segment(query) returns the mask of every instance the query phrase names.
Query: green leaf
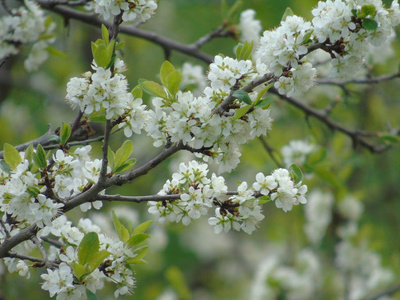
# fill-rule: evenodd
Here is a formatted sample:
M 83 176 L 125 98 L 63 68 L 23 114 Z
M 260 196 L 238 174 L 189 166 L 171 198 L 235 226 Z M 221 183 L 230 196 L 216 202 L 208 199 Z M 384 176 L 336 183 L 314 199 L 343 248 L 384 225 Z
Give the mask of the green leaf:
M 134 252 L 137 254 L 136 256 L 129 259 L 127 261 L 128 264 L 139 264 L 148 263 L 142 259 L 147 253 L 149 248 L 146 244 L 145 246 L 141 247 Z
M 181 300 L 187 300 L 191 298 L 191 294 L 189 289 L 187 286 L 183 273 L 176 267 L 172 266 L 167 269 L 166 273 L 166 277 L 169 282 L 173 287 L 178 294 L 178 298 Z
M 228 6 L 225 0 L 222 0 L 221 3 L 220 12 L 221 10 L 221 15 L 222 19 L 226 19 L 228 11 Z
M 41 169 L 45 169 L 47 166 L 46 152 L 45 151 L 43 147 L 39 144 L 36 149 L 36 153 L 34 154 L 33 159 L 34 163 Z
M 162 65 L 160 71 L 160 76 L 161 82 L 164 86 L 168 87 L 168 78 L 174 71 L 175 73 L 175 68 L 167 59 Z
M 128 241 L 130 237 L 130 235 L 128 229 L 124 226 L 122 224 L 120 230 L 121 234 L 120 238 L 123 243 L 124 241 L 124 243 Z
M 259 108 L 265 109 L 269 108 L 269 107 L 273 101 L 275 99 L 272 97 L 266 97 L 268 98 L 261 99 L 254 104 L 254 107 Z
M 67 54 L 60 50 L 52 46 L 48 46 L 47 45 L 46 50 L 50 55 L 58 57 L 66 57 L 67 55 Z
M 32 143 L 25 151 L 24 159 L 28 160 L 30 164 L 33 160 L 34 150 Z
M 374 16 L 376 13 L 376 9 L 374 5 L 363 5 L 361 8 L 361 14 L 359 14 L 360 19 L 361 18 L 364 18 L 368 16 Z
M 131 168 L 136 164 L 136 159 L 134 158 L 130 158 L 132 159 L 128 159 L 126 162 L 119 166 L 115 167 L 115 173 L 120 173 L 125 171 Z
M 290 7 L 287 7 L 281 19 L 281 22 L 285 21 L 288 16 L 293 16 L 294 14 L 294 13 Z
M 251 55 L 253 47 L 253 42 L 249 43 L 250 42 L 245 42 L 244 44 L 240 43 L 236 49 L 236 56 L 238 60 L 246 60 L 251 59 Z
M 237 109 L 232 119 L 235 120 L 239 119 L 240 118 L 246 114 L 252 107 L 252 105 L 247 105 L 242 107 L 238 109 Z
M 237 0 L 232 6 L 227 13 L 226 20 L 229 22 L 231 22 L 234 17 L 236 13 L 238 13 L 242 5 L 242 1 Z
M 150 220 L 148 221 L 147 221 L 138 225 L 133 231 L 132 234 L 133 235 L 145 232 L 153 222 L 154 221 Z
M 114 163 L 117 168 L 119 166 L 126 162 L 132 153 L 133 149 L 133 144 L 131 140 L 126 140 L 122 145 L 116 152 L 115 157 L 115 161 Z
M 391 134 L 389 133 L 383 133 L 378 137 L 384 142 L 395 143 L 399 143 L 400 141 L 400 136 Z
M 88 232 L 83 238 L 78 247 L 78 260 L 79 264 L 84 265 L 90 261 L 92 255 L 93 255 L 99 251 L 99 239 L 97 233 L 93 232 Z
M 114 227 L 117 232 L 117 233 L 121 240 L 121 227 L 122 225 L 120 221 L 116 215 L 114 211 L 112 211 L 113 221 Z
M 99 298 L 92 292 L 88 289 L 86 289 L 86 293 L 87 297 L 88 300 L 99 300 Z
M 13 146 L 7 143 L 5 143 L 4 146 L 4 159 L 7 164 L 11 167 L 11 169 L 15 170 L 17 167 L 22 161 L 22 159 L 17 149 Z
M 292 164 L 289 168 L 289 172 L 291 177 L 294 181 L 296 184 L 302 181 L 303 175 L 302 171 L 301 170 L 296 164 Z
M 115 154 L 109 146 L 108 148 L 107 157 L 109 166 L 110 166 L 113 171 L 114 171 L 115 167 L 115 156 L 116 156 Z
M 357 10 L 356 9 L 352 9 L 351 11 L 353 16 L 356 18 L 357 18 Z
M 111 41 L 107 46 L 103 43 L 95 44 L 92 42 L 92 49 L 93 57 L 96 63 L 99 67 L 107 68 L 110 62 L 114 52 L 114 48 L 115 40 L 111 40 Z
M 248 93 L 243 90 L 238 90 L 234 92 L 233 95 L 235 97 L 241 101 L 249 105 L 252 105 L 252 102 L 248 94 Z
M 101 27 L 102 34 L 102 38 L 104 42 L 108 43 L 109 41 L 109 33 L 107 28 L 103 23 Z
M 73 262 L 72 265 L 72 270 L 75 277 L 80 281 L 82 278 L 86 273 L 85 267 L 82 265 L 76 262 Z
M 157 83 L 153 81 L 149 81 L 141 79 L 140 81 L 139 79 L 139 84 L 143 91 L 150 95 L 163 98 L 163 99 L 167 99 L 167 95 L 165 91 L 162 86 Z
M 123 40 L 122 42 L 118 42 L 115 47 L 116 52 L 117 51 L 121 49 L 125 46 L 125 42 Z
M 135 246 L 143 242 L 147 239 L 150 238 L 150 235 L 143 233 L 138 233 L 140 234 L 136 234 L 129 238 L 128 243 L 131 247 Z
M 262 196 L 258 198 L 256 199 L 258 199 L 258 203 L 261 205 L 265 204 L 271 201 L 270 196 L 262 195 L 264 196 Z
M 362 22 L 362 26 L 367 30 L 368 30 L 372 31 L 377 29 L 378 25 L 378 24 L 375 20 L 371 19 L 363 19 Z
M 60 134 L 60 144 L 65 145 L 70 137 L 71 133 L 71 126 L 68 124 L 64 122 L 63 122 L 61 127 Z
M 302 43 L 304 44 L 308 44 L 308 43 L 312 42 L 311 37 L 314 31 L 315 30 L 310 30 L 304 35 Z
M 166 86 L 167 88 L 174 97 L 178 92 L 182 81 L 182 76 L 181 72 L 177 70 L 177 71 L 172 72 L 168 77 Z
M 100 266 L 100 265 L 111 253 L 106 250 L 101 250 L 89 257 L 89 261 L 88 259 L 86 270 L 88 274 L 92 273 L 96 268 Z
M 40 191 L 40 189 L 38 187 L 34 186 L 29 186 L 27 189 L 27 191 L 31 197 L 35 198 L 39 195 Z
M 259 92 L 258 92 L 256 100 L 256 102 L 261 99 L 264 95 L 264 94 L 268 92 L 268 91 L 274 84 L 274 82 L 271 83 L 266 86 Z
M 315 151 L 307 155 L 306 162 L 305 164 L 311 167 L 318 163 L 323 162 L 327 154 L 327 152 L 325 148 L 321 148 L 317 151 Z
M 136 86 L 136 87 L 132 89 L 131 93 L 135 99 L 140 98 L 142 98 L 143 94 L 143 92 L 139 85 Z

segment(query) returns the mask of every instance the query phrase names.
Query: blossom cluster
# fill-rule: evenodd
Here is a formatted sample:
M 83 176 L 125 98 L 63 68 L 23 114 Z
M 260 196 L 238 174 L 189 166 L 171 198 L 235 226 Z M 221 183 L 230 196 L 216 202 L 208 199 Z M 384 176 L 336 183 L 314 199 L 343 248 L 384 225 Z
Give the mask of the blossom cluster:
M 102 234 L 99 226 L 92 224 L 91 219 L 81 219 L 76 227 L 64 216 L 60 216 L 49 226 L 40 231 L 38 235 L 41 238 L 49 237 L 56 238 L 58 242 L 64 245 L 61 249 L 54 246 L 50 247 L 49 260 L 61 262 L 57 269 L 47 269 L 47 273 L 41 275 L 43 280 L 42 289 L 49 291 L 51 297 L 57 294 L 57 299 L 84 299 L 86 295 L 86 288 L 93 293 L 103 288 L 105 281 L 113 281 L 118 287 L 115 291 L 115 296 L 127 294 L 131 293 L 135 283 L 133 272 L 128 266 L 128 259 L 138 255 L 119 239 Z M 74 265 L 78 260 L 79 245 L 85 234 L 92 232 L 97 233 L 99 240 L 100 250 L 105 250 L 109 252 L 109 256 L 105 257 L 101 270 L 97 268 L 85 277 L 83 281 L 78 282 L 73 273 Z
M 94 0 L 94 8 L 95 12 L 101 15 L 105 20 L 109 20 L 113 17 L 118 15 L 122 13 L 122 19 L 125 21 L 134 21 L 138 20 L 144 22 L 151 18 L 157 8 L 157 3 L 153 0 L 117 0 L 119 1 L 111 0 Z
M 26 158 L 24 152 L 20 153 L 21 159 L 21 163 L 13 169 L 10 168 L 3 162 L 0 172 L 0 211 L 4 222 L 7 223 L 7 218 L 12 218 L 19 229 L 22 229 L 30 225 L 34 224 L 40 228 L 51 225 L 51 221 L 59 214 L 60 210 L 64 205 L 64 201 L 68 201 L 69 198 L 78 194 L 97 182 L 101 167 L 101 160 L 96 159 L 92 161 L 88 154 L 91 150 L 91 146 L 88 146 L 76 149 L 74 153 L 65 153 L 59 149 L 53 156 L 48 168 L 41 172 L 34 163 Z M 102 206 L 102 201 L 94 201 L 96 202 L 82 204 L 81 208 L 84 212 L 92 206 L 98 209 Z M 4 240 L 6 236 L 1 236 L 0 241 Z
M 78 106 L 80 110 L 89 115 L 93 113 L 105 113 L 107 119 L 117 118 L 122 115 L 126 116 L 129 125 L 125 130 L 125 135 L 130 136 L 134 132 L 139 133 L 143 126 L 143 115 L 145 107 L 142 103 L 142 99 L 139 98 L 135 99 L 133 95 L 128 90 L 128 83 L 125 76 L 121 72 L 125 70 L 125 65 L 123 61 L 117 58 L 115 62 L 114 73 L 109 69 L 93 65 L 94 73 L 90 72 L 86 72 L 82 78 L 76 77 L 72 78 L 67 85 L 67 92 L 66 101 L 70 103 L 72 107 Z
M 314 17 L 310 23 L 299 16 L 287 16 L 275 30 L 264 31 L 254 55 L 257 70 L 261 73 L 272 72 L 276 77 L 275 86 L 281 94 L 285 94 L 289 96 L 302 94 L 313 86 L 317 75 L 316 67 L 312 63 L 313 57 L 309 54 L 314 50 L 309 50 L 309 46 L 323 45 L 322 50 L 328 52 L 331 57 L 331 75 L 337 77 L 348 77 L 354 75 L 362 66 L 372 47 L 382 45 L 394 36 L 394 27 L 400 23 L 400 11 L 398 1 L 393 1 L 389 9 L 385 8 L 381 1 L 341 0 L 333 1 L 329 0 L 319 2 L 316 8 L 311 11 Z
M 0 60 L 10 55 L 17 55 L 20 51 L 20 46 L 28 44 L 32 45 L 29 56 L 27 58 L 24 63 L 27 70 L 30 71 L 36 70 L 48 57 L 47 47 L 54 42 L 54 36 L 52 33 L 55 27 L 55 23 L 51 22 L 50 18 L 45 16 L 43 12 L 33 0 L 24 0 L 23 5 L 16 9 L 11 9 L 10 14 L 0 17 Z
M 211 178 L 207 177 L 208 171 L 208 164 L 200 164 L 196 161 L 192 161 L 187 164 L 181 162 L 178 172 L 172 175 L 172 180 L 168 180 L 158 194 L 164 196 L 168 195 L 181 194 L 179 199 L 149 202 L 149 212 L 158 218 L 160 222 L 168 221 L 175 222 L 181 222 L 186 226 L 193 220 L 207 214 L 209 208 L 215 206 L 215 217 L 209 218 L 208 223 L 213 226 L 216 233 L 227 232 L 232 228 L 236 230 L 242 230 L 250 234 L 255 230 L 258 224 L 264 217 L 258 197 L 267 196 L 275 203 L 278 208 L 282 208 L 285 212 L 291 210 L 293 205 L 305 204 L 307 201 L 304 195 L 307 190 L 306 186 L 299 183 L 295 184 L 286 169 L 277 169 L 268 177 L 259 172 L 252 187 L 248 186 L 247 182 L 242 182 L 234 193 L 229 193 L 224 178 L 213 173 Z

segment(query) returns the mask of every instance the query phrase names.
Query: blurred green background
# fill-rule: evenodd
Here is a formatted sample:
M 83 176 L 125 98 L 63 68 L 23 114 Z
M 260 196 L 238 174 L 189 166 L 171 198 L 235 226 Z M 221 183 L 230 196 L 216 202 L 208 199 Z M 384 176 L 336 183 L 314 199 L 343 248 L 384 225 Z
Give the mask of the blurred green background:
M 154 225 L 148 265 L 136 267 L 137 286 L 132 296 L 119 299 L 155 299 L 168 288 L 180 292 L 180 299 L 247 299 L 259 260 L 276 244 L 281 244 L 294 253 L 304 246 L 305 238 L 302 228 L 304 221 L 304 210 L 299 206 L 289 213 L 276 209 L 272 203 L 265 206 L 265 218 L 258 230 L 251 237 L 244 232 L 215 235 L 204 219 L 186 227 L 174 224 Z M 363 149 L 353 149 L 350 138 L 328 128 L 314 119 L 306 119 L 302 112 L 278 99 L 271 108 L 275 121 L 267 142 L 277 151 L 293 139 L 309 139 L 329 150 L 324 165 L 325 175 L 322 179 L 317 177 L 305 182 L 311 191 L 315 187 L 332 192 L 338 200 L 350 193 L 358 197 L 366 208 L 360 224 L 360 236 L 369 241 L 369 247 L 381 255 L 383 265 L 390 267 L 398 277 L 400 270 L 399 252 L 400 246 L 400 158 L 398 145 L 383 154 L 372 154 Z M 38 137 L 46 131 L 49 123 L 56 129 L 62 121 L 72 122 L 76 114 L 64 101 L 66 85 L 70 78 L 89 70 L 91 61 L 90 43 L 100 37 L 99 30 L 74 20 L 66 28 L 60 16 L 53 16 L 58 25 L 58 35 L 56 47 L 67 54 L 63 57 L 52 57 L 35 73 L 25 73 L 22 57 L 12 58 L 12 68 L 3 87 L 0 109 L 0 145 L 6 142 L 16 145 Z M 162 0 L 155 17 L 140 27 L 184 43 L 191 43 L 221 25 L 220 1 L 214 0 Z M 399 84 L 396 80 L 391 82 L 364 88 L 352 87 L 356 93 L 335 107 L 332 118 L 349 126 L 377 131 L 385 129 L 388 121 L 393 127 L 400 126 Z M 128 66 L 127 76 L 132 88 L 140 77 L 157 81 L 156 73 L 164 59 L 162 48 L 146 41 L 120 34 L 120 40 L 127 42 L 122 55 Z M 242 10 L 252 8 L 257 12 L 256 18 L 262 21 L 264 30 L 278 26 L 286 7 L 291 7 L 295 14 L 311 19 L 311 9 L 317 4 L 317 0 L 248 0 L 243 3 Z M 258 171 L 269 173 L 276 167 L 257 139 L 245 146 L 240 166 L 228 177 L 233 189 L 235 180 L 251 180 Z M 179 155 L 131 184 L 111 191 L 127 195 L 141 195 L 157 193 L 179 161 Z M 48 294 L 39 288 L 40 278 L 33 272 L 30 281 L 15 275 L 2 276 L 0 286 L 4 299 L 48 299 Z M 107 225 L 111 217 L 111 210 L 115 209 L 136 224 L 150 218 L 145 204 L 106 204 L 102 215 L 96 212 L 88 213 L 101 225 Z M 316 89 L 303 100 L 321 109 L 335 97 L 343 97 L 339 89 L 332 88 L 328 94 L 325 87 Z M 237 42 L 229 38 L 214 40 L 202 49 L 205 53 L 233 55 L 233 48 Z M 147 138 L 133 140 L 138 163 L 158 152 Z M 400 56 L 396 39 L 397 56 L 372 71 L 376 75 L 395 72 Z M 174 51 L 170 59 L 177 68 L 187 61 L 207 67 L 204 63 Z M 332 263 L 333 239 L 328 235 L 323 241 L 320 251 L 325 254 L 327 264 Z M 98 293 L 99 299 L 113 299 L 113 286 L 109 285 Z M 315 299 L 339 299 L 329 288 L 329 284 Z M 120 135 L 113 138 L 113 146 L 117 147 L 124 138 Z M 72 220 L 84 216 L 74 213 Z M 101 132 L 101 127 L 96 127 L 97 132 Z

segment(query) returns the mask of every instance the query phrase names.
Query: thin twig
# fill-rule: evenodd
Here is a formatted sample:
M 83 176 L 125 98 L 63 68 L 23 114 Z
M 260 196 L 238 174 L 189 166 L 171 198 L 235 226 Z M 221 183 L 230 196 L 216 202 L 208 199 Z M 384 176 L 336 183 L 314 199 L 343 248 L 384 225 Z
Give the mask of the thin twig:
M 25 255 L 20 254 L 13 252 L 8 252 L 4 257 L 16 258 L 18 259 L 32 261 L 32 262 L 39 263 L 44 265 L 44 260 L 39 258 Z
M 190 45 L 194 47 L 197 49 L 199 49 L 207 43 L 214 39 L 218 37 L 224 37 L 232 35 L 232 33 L 228 32 L 224 32 L 227 26 L 227 22 L 223 24 L 213 31 L 202 37 L 195 42 Z
M 3 221 L 0 219 L 0 224 L 3 229 L 4 232 L 6 236 L 6 238 L 9 238 L 10 236 L 10 234 Z
M 119 28 L 120 32 L 132 36 L 145 39 L 159 45 L 164 48 L 166 48 L 180 52 L 201 60 L 207 63 L 211 63 L 213 61 L 213 57 L 200 51 L 191 45 L 187 45 L 159 35 L 155 33 L 143 30 L 134 26 L 122 25 Z M 61 15 L 66 18 L 71 19 L 75 19 L 87 24 L 98 26 L 102 24 L 107 25 L 105 26 L 110 27 L 111 23 L 98 18 L 96 14 L 83 12 L 66 7 L 57 6 L 53 7 L 46 4 L 46 1 L 40 0 L 37 2 L 45 9 L 47 9 Z
M 380 291 L 365 297 L 361 300 L 377 300 L 385 296 L 390 296 L 400 291 L 400 282 L 396 282 L 398 283 L 394 284 L 391 286 Z
M 44 261 L 45 266 L 47 266 L 49 261 L 48 258 L 47 253 L 44 248 L 42 244 L 36 236 L 35 235 L 32 239 L 32 240 L 36 245 L 39 249 L 40 252 L 43 258 L 43 263 Z
M 322 110 L 319 110 L 309 106 L 303 102 L 279 93 L 273 86 L 269 91 L 277 96 L 305 112 L 306 114 L 314 117 L 326 124 L 330 129 L 339 131 L 347 135 L 352 139 L 354 146 L 360 145 L 366 148 L 373 153 L 381 153 L 385 151 L 390 148 L 390 146 L 382 145 L 376 145 L 366 140 L 364 137 L 379 137 L 379 133 L 370 132 L 361 130 L 357 130 L 348 128 L 339 123 L 336 122 L 329 118 L 326 112 Z
M 41 237 L 42 240 L 58 248 L 61 248 L 65 246 L 63 243 L 57 240 L 46 237 Z
M 274 149 L 271 147 L 269 145 L 266 141 L 264 137 L 262 136 L 260 136 L 259 139 L 261 142 L 263 146 L 268 153 L 271 158 L 275 164 L 278 168 L 283 168 L 283 164 L 278 161 L 274 154 Z
M 375 77 L 371 77 L 359 79 L 355 79 L 340 81 L 334 80 L 327 78 L 318 79 L 317 82 L 319 84 L 336 85 L 341 86 L 349 84 L 377 84 L 385 81 L 389 81 L 400 77 L 400 72 L 397 73 L 389 75 L 384 75 Z
M 101 170 L 99 177 L 99 181 L 103 181 L 106 176 L 107 172 L 108 160 L 108 150 L 110 138 L 111 126 L 111 121 L 107 119 L 105 128 L 104 139 L 102 148 L 103 156 Z

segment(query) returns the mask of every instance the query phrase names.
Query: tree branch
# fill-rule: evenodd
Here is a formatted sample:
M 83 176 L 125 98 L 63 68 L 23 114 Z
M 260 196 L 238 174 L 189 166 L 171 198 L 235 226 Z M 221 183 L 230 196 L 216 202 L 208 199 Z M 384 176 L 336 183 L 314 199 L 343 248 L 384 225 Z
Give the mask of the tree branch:
M 228 24 L 226 23 L 223 24 L 213 31 L 202 37 L 195 42 L 190 45 L 191 46 L 196 47 L 194 48 L 199 49 L 207 43 L 216 38 L 221 37 L 225 37 L 232 36 L 232 33 L 229 31 L 224 31 L 226 28 Z
M 213 57 L 200 51 L 193 45 L 188 45 L 160 36 L 155 33 L 143 30 L 133 26 L 121 25 L 119 28 L 121 33 L 128 34 L 128 35 L 144 39 L 159 45 L 165 49 L 174 50 L 183 53 L 201 60 L 207 63 L 211 63 L 213 61 Z M 87 24 L 98 26 L 104 23 L 107 27 L 111 27 L 111 23 L 98 18 L 96 14 L 82 12 L 67 7 L 55 6 L 51 6 L 44 0 L 39 0 L 38 3 L 43 8 L 49 10 L 69 19 L 75 19 Z
M 400 78 L 400 72 L 397 73 L 389 75 L 384 75 L 376 77 L 365 78 L 359 79 L 355 79 L 340 81 L 334 80 L 327 78 L 322 78 L 317 80 L 318 85 L 319 84 L 334 85 L 343 86 L 349 84 L 377 84 L 385 81 L 389 81 L 398 78 Z
M 339 123 L 336 122 L 329 118 L 327 112 L 322 110 L 315 109 L 300 101 L 288 96 L 279 94 L 279 92 L 273 87 L 268 91 L 278 96 L 286 101 L 291 104 L 305 112 L 307 115 L 311 115 L 327 125 L 330 129 L 339 131 L 347 135 L 352 139 L 354 146 L 360 145 L 366 148 L 373 153 L 381 153 L 389 149 L 389 146 L 383 145 L 376 145 L 366 140 L 364 137 L 379 137 L 379 133 L 370 132 L 361 130 L 356 130 L 348 128 Z
M 399 282 L 395 284 L 374 294 L 372 294 L 369 296 L 364 297 L 362 300 L 377 300 L 385 296 L 390 296 L 400 291 L 400 282 Z

